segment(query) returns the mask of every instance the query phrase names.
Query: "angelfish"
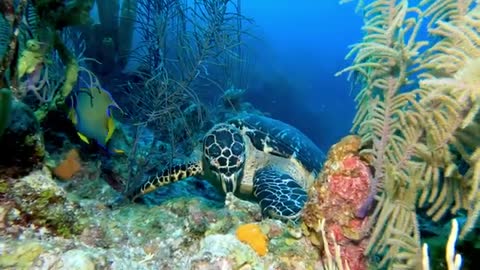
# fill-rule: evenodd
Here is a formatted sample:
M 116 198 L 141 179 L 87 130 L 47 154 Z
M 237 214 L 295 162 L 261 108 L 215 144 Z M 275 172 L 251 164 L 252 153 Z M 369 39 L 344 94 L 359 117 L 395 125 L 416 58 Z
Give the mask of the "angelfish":
M 74 93 L 72 96 L 71 108 L 69 114 L 70 119 L 77 129 L 77 133 L 81 140 L 88 144 L 92 140 L 107 150 L 107 144 L 114 132 L 115 128 L 115 121 L 111 110 L 115 108 L 122 111 L 118 104 L 114 100 L 110 93 L 104 89 L 94 87 L 92 88 L 82 88 Z M 113 150 L 117 153 L 122 152 L 122 150 Z

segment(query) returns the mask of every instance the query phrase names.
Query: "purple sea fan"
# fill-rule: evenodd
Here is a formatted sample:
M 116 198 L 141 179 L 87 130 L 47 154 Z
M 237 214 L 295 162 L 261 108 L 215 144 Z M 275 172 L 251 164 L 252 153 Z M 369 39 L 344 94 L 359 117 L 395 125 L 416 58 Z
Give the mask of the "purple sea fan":
M 34 71 L 26 75 L 26 80 L 22 81 L 23 86 L 21 88 L 21 93 L 24 97 L 28 92 L 32 92 L 38 100 L 42 103 L 48 103 L 53 97 L 55 87 L 49 84 L 49 71 L 47 66 L 42 63 L 38 63 L 35 67 Z

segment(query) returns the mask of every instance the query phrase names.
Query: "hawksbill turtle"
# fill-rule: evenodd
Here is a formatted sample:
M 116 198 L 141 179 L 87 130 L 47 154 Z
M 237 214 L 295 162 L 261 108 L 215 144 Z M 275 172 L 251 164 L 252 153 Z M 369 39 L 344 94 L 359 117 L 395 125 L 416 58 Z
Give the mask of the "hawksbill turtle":
M 133 200 L 144 194 L 151 192 L 161 186 L 193 176 L 201 177 L 208 180 L 227 195 L 232 195 L 243 200 L 248 200 L 258 202 L 264 217 L 276 218 L 283 220 L 297 220 L 307 199 L 307 190 L 315 180 L 320 172 L 324 158 L 324 153 L 305 135 L 297 129 L 281 121 L 263 116 L 251 114 L 242 114 L 227 121 L 215 125 L 206 133 L 194 156 L 184 163 L 170 166 L 149 179 L 128 196 Z

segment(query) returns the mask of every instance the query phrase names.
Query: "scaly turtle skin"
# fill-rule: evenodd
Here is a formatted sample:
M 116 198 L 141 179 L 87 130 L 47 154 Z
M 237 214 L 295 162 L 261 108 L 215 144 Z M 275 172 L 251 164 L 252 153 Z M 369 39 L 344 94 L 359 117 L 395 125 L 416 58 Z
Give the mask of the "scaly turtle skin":
M 248 114 L 243 114 L 224 123 L 217 124 L 206 133 L 203 140 L 202 150 L 197 151 L 193 158 L 184 164 L 180 164 L 167 168 L 141 185 L 132 195 L 133 199 L 150 192 L 161 186 L 192 176 L 204 177 L 227 194 L 232 193 L 238 198 L 259 202 L 263 216 L 287 220 L 297 220 L 307 199 L 306 189 L 310 187 L 320 172 L 324 156 L 323 152 L 307 137 L 297 129 L 283 122 L 263 116 Z

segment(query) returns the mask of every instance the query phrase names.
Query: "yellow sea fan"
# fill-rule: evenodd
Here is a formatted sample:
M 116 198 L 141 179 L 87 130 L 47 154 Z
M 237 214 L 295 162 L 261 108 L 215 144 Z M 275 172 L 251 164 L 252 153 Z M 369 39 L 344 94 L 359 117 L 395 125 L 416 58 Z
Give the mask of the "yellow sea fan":
M 454 76 L 454 78 L 460 81 L 462 81 L 469 84 L 480 86 L 480 58 L 475 58 L 477 59 L 471 59 L 466 62 L 464 67 L 457 72 Z
M 469 124 L 473 122 L 475 117 L 480 109 L 480 57 L 475 59 L 468 61 L 463 68 L 458 71 L 454 76 L 454 78 L 462 82 L 466 85 L 467 91 L 464 91 L 463 96 L 465 97 L 460 97 L 460 100 L 464 99 L 472 103 L 472 107 L 467 114 L 464 119 L 462 123 L 462 128 L 466 128 Z

